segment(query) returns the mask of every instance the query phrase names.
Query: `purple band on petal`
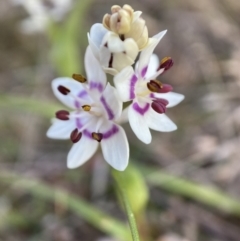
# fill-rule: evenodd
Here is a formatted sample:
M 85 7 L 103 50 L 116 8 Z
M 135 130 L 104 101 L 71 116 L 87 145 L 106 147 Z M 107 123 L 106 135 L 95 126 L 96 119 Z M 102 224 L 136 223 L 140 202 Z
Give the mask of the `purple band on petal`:
M 75 100 L 74 104 L 77 109 L 79 109 L 81 105 L 80 106 L 80 102 Z
M 87 95 L 87 91 L 83 90 L 77 95 L 79 98 L 82 98 Z
M 135 97 L 135 92 L 134 94 L 135 86 L 135 85 L 138 79 L 136 75 L 133 75 L 130 81 L 130 99 L 134 99 Z
M 89 138 L 92 139 L 92 132 L 91 132 L 86 129 L 83 131 L 83 133 L 84 135 Z
M 141 107 L 136 103 L 133 104 L 133 109 L 139 113 L 139 114 L 143 115 L 149 110 L 150 104 L 148 103 L 146 103 L 144 107 Z
M 76 125 L 78 129 L 81 129 L 83 126 L 82 122 L 81 124 L 81 119 L 80 118 L 76 118 Z
M 101 96 L 100 100 L 103 105 L 103 106 L 105 109 L 107 113 L 109 121 L 110 119 L 111 121 L 114 117 L 113 111 L 111 109 L 103 96 Z
M 93 81 L 91 81 L 89 85 L 90 89 L 97 89 L 100 93 L 103 92 L 103 85 L 101 83 Z
M 118 133 L 119 129 L 116 125 L 113 125 L 110 130 L 109 130 L 104 133 L 100 133 L 103 135 L 103 139 L 107 139 L 110 138 L 117 133 Z M 83 133 L 84 135 L 89 138 L 92 139 L 92 132 L 86 129 L 83 131 Z
M 87 92 L 84 90 L 83 90 L 80 92 L 79 93 L 77 96 L 80 98 L 82 98 L 87 95 Z M 81 107 L 80 102 L 75 100 L 74 104 L 76 108 L 80 108 Z
M 111 137 L 119 131 L 118 127 L 115 125 L 113 125 L 111 129 L 104 133 L 102 133 L 103 135 L 103 139 L 107 139 Z
M 145 76 L 147 72 L 148 66 L 144 67 L 141 71 L 141 76 L 142 78 L 145 77 Z

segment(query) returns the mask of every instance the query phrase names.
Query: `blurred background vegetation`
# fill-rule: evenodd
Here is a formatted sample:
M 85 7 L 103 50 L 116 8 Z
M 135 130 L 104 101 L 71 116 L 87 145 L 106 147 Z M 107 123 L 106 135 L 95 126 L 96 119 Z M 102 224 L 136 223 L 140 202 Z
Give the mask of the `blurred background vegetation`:
M 71 76 L 73 72 L 84 73 L 83 66 L 84 51 L 87 45 L 87 34 L 92 24 L 101 21 L 104 14 L 109 12 L 112 5 L 130 4 L 136 10 L 142 11 L 151 36 L 167 28 L 168 32 L 155 51 L 160 57 L 171 56 L 175 63 L 173 68 L 161 77 L 161 81 L 173 85 L 175 91 L 183 94 L 187 97 L 179 106 L 168 110 L 168 114 L 178 126 L 178 130 L 171 133 L 154 133 L 153 142 L 149 145 L 144 145 L 137 140 L 127 124 L 125 125 L 131 148 L 131 165 L 127 170 L 123 180 L 135 213 L 140 232 L 141 240 L 168 241 L 240 241 L 240 138 L 240 70 L 240 0 L 203 0 L 199 1 L 183 0 L 176 1 L 140 0 L 119 1 L 103 0 L 63 0 L 59 1 L 49 0 L 0 0 L 0 178 L 0 240 L 7 241 L 94 241 L 126 241 L 130 240 L 126 217 L 118 202 L 109 168 L 103 160 L 100 151 L 88 162 L 80 168 L 73 170 L 66 169 L 66 156 L 71 145 L 69 141 L 48 140 L 45 135 L 50 123 L 50 119 L 60 105 L 54 97 L 50 88 L 51 80 L 59 76 Z M 42 8 L 33 6 L 34 2 L 41 2 Z

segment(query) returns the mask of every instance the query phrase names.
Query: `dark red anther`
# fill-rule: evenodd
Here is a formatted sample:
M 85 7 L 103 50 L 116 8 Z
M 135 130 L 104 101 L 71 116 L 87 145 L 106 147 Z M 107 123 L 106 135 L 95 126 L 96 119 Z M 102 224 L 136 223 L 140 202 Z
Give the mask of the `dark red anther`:
M 79 130 L 77 128 L 73 130 L 70 136 L 70 138 L 73 143 L 77 143 L 81 138 L 82 137 L 82 133 L 77 131 Z
M 61 94 L 66 95 L 71 92 L 70 91 L 68 88 L 67 88 L 61 85 L 59 85 L 58 88 L 58 90 Z
M 65 110 L 59 110 L 61 111 L 57 111 L 56 114 L 55 113 L 57 119 L 64 120 L 69 120 L 69 112 Z
M 94 132 L 92 134 L 92 138 L 97 141 L 100 142 L 101 142 L 102 138 L 103 138 L 103 134 L 102 133 L 98 133 Z
M 149 80 L 151 81 L 147 83 L 147 85 L 148 89 L 152 92 L 159 92 L 159 91 L 162 87 L 162 83 L 160 81 L 154 80 Z
M 156 80 L 149 80 L 151 81 L 147 83 L 147 85 L 148 89 L 152 92 L 161 93 L 167 93 L 171 91 L 173 89 L 171 85 L 166 84 L 162 84 L 160 81 Z
M 159 70 L 163 68 L 164 68 L 164 72 L 171 68 L 172 67 L 174 63 L 171 57 L 166 57 L 162 59 L 160 65 L 158 69 Z
M 163 84 L 161 89 L 160 89 L 156 92 L 161 93 L 167 93 L 173 90 L 173 87 L 171 85 L 167 84 Z
M 161 98 L 155 98 L 154 101 L 160 103 L 161 103 L 166 106 L 169 104 L 169 101 L 165 99 Z
M 166 112 L 166 107 L 169 102 L 167 100 L 163 99 L 156 99 L 152 102 L 151 106 L 153 109 L 154 110 L 158 113 L 162 114 Z

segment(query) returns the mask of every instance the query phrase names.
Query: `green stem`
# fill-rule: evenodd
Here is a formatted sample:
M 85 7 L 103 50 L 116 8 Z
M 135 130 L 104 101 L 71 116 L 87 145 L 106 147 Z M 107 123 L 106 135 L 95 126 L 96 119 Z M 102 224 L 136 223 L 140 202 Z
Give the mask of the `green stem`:
M 120 240 L 125 241 L 130 241 L 131 239 L 127 226 L 121 222 L 105 214 L 96 208 L 90 205 L 83 200 L 76 196 L 67 192 L 67 191 L 60 189 L 61 188 L 52 187 L 40 181 L 35 180 L 31 178 L 31 180 L 28 178 L 8 172 L 4 170 L 5 171 L 0 172 L 0 176 L 1 182 L 12 184 L 14 188 L 15 188 L 27 191 L 36 196 L 42 198 L 46 200 L 57 202 L 59 204 L 67 207 L 82 218 L 100 230 Z
M 130 205 L 125 188 L 122 184 L 123 173 L 113 170 L 112 173 L 117 185 L 116 185 L 123 202 L 127 215 L 129 223 L 132 236 L 133 241 L 140 241 L 139 237 L 138 230 L 135 218 Z

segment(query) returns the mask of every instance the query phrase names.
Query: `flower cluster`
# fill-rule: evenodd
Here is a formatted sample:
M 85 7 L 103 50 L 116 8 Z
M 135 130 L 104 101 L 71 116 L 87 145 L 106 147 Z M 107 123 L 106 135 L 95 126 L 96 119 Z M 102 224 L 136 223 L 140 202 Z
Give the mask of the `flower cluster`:
M 47 136 L 54 139 L 70 139 L 74 143 L 67 157 L 67 164 L 69 168 L 75 168 L 86 162 L 96 151 L 100 143 L 104 158 L 115 169 L 122 171 L 127 167 L 129 156 L 129 146 L 125 132 L 119 124 L 129 121 L 131 127 L 136 136 L 143 142 L 147 144 L 151 142 L 152 137 L 149 129 L 165 132 L 175 131 L 177 127 L 165 114 L 167 108 L 175 106 L 184 99 L 183 95 L 172 92 L 172 87 L 155 79 L 172 67 L 174 61 L 169 57 L 165 57 L 160 61 L 153 51 L 167 31 L 163 31 L 152 37 L 148 38 L 148 30 L 140 11 L 134 11 L 130 5 L 119 6 L 114 5 L 111 10 L 112 14 L 106 14 L 103 18 L 103 24 L 97 23 L 92 26 L 88 35 L 89 44 L 85 54 L 85 60 L 86 78 L 79 74 L 73 74 L 72 78 L 67 77 L 54 79 L 52 83 L 52 89 L 57 98 L 72 111 L 62 110 L 56 112 L 56 117 L 48 131 Z M 114 87 L 107 82 L 106 73 L 113 75 Z M 123 110 L 123 102 L 130 102 L 129 106 Z M 135 61 L 141 51 L 138 62 Z

